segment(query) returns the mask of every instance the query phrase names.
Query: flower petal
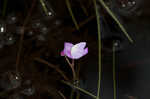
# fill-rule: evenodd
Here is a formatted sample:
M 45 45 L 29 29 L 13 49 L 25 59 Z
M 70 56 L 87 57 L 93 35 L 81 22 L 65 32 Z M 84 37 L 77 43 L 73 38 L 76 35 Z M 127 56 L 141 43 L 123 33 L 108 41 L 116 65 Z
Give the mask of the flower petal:
M 71 50 L 71 55 L 73 59 L 78 59 L 85 55 L 86 53 L 87 55 L 88 49 L 85 50 L 84 47 L 86 46 L 86 42 L 82 42 L 80 43 L 79 43 L 73 46 Z
M 86 42 L 82 42 L 75 44 L 74 47 L 77 47 L 79 49 L 84 49 L 86 45 Z
M 88 48 L 85 48 L 84 50 L 84 54 L 85 56 L 88 52 Z
M 65 42 L 64 45 L 64 51 L 63 49 L 64 55 L 65 55 L 69 57 L 70 58 L 72 58 L 71 54 L 71 50 L 73 46 L 73 44 L 68 42 Z

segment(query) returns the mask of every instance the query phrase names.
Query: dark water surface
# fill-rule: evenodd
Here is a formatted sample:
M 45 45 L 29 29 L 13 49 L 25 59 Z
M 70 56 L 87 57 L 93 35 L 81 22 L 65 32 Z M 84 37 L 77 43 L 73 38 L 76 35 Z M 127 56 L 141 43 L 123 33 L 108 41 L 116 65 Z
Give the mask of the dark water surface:
M 80 31 L 76 30 L 64 1 L 62 0 L 46 0 L 45 3 L 51 15 L 50 16 L 46 16 L 39 1 L 35 2 L 34 9 L 29 9 L 33 6 L 33 0 L 14 0 L 16 1 L 7 0 L 8 3 L 5 16 L 2 15 L 4 0 L 0 0 L 0 27 L 4 27 L 5 31 L 0 33 L 0 92 L 6 92 L 6 96 L 0 95 L 4 99 L 41 99 L 63 99 L 57 92 L 62 92 L 69 99 L 71 89 L 59 82 L 64 78 L 53 68 L 48 67 L 47 63 L 43 63 L 43 61 L 35 61 L 35 58 L 39 58 L 49 62 L 53 66 L 62 70 L 70 80 L 72 76 L 70 68 L 68 66 L 63 57 L 60 56 L 60 52 L 63 48 L 64 41 L 76 43 L 83 41 L 87 42 L 87 45 L 89 49 L 89 53 L 82 59 L 77 61 L 81 66 L 80 88 L 83 88 L 96 95 L 97 91 L 98 69 L 97 32 L 95 16 L 94 18 L 87 22 L 84 21 L 95 14 L 92 4 L 85 0 L 80 1 L 76 0 L 71 0 L 73 10 L 77 20 L 81 25 Z M 149 99 L 150 83 L 150 35 L 150 4 L 149 0 L 104 0 L 115 14 L 119 20 L 124 26 L 135 43 L 131 44 L 115 22 L 98 3 L 99 11 L 101 16 L 100 20 L 102 36 L 102 69 L 101 92 L 101 99 L 113 99 L 113 84 L 112 59 L 113 57 L 112 44 L 114 40 L 116 45 L 115 56 L 116 75 L 117 87 L 117 99 Z M 24 37 L 20 58 L 18 72 L 16 70 L 16 58 L 18 54 L 18 50 L 20 47 L 21 28 L 27 16 L 31 10 L 33 10 L 25 28 Z M 81 93 L 81 99 L 92 99 L 91 97 Z M 80 8 L 83 3 L 87 5 L 84 6 L 88 11 L 89 15 Z

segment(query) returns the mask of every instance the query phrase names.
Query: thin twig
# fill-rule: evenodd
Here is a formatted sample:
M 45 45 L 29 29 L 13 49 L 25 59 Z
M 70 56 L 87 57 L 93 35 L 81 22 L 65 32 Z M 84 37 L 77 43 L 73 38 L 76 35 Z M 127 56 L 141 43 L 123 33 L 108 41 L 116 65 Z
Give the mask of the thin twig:
M 65 58 L 71 69 L 72 70 L 73 78 L 74 82 L 76 79 L 76 73 L 74 67 L 74 61 L 73 59 L 71 64 L 69 60 L 65 55 Z
M 67 99 L 61 91 L 58 91 L 59 95 L 64 99 Z
M 86 16 L 88 16 L 88 12 L 86 8 L 82 3 L 83 2 L 79 1 L 81 7 Z
M 69 60 L 65 55 L 65 58 L 70 67 L 72 67 L 72 62 L 71 64 Z
M 93 15 L 91 16 L 90 16 L 86 19 L 78 24 L 79 28 L 83 27 L 83 26 L 96 17 Z M 73 28 L 72 31 L 73 32 L 77 29 Z
M 69 81 L 69 79 L 62 70 L 61 70 L 54 65 L 40 58 L 34 58 L 34 60 L 38 61 L 45 64 L 54 69 L 66 80 Z
M 29 11 L 30 11 L 26 18 L 25 19 L 25 20 L 22 27 L 22 29 L 21 33 L 22 31 L 19 44 L 19 47 L 16 60 L 16 72 L 19 73 L 18 68 L 20 63 L 20 59 L 21 55 L 22 47 L 24 39 L 24 29 L 30 18 L 34 7 L 36 2 L 36 0 L 33 0 L 32 5 Z
M 69 60 L 65 55 L 65 58 L 70 67 L 72 71 L 73 77 L 73 81 L 75 81 L 76 75 L 74 68 L 74 64 L 73 59 L 71 64 Z M 70 99 L 74 99 L 73 98 L 75 92 L 74 89 L 71 90 Z

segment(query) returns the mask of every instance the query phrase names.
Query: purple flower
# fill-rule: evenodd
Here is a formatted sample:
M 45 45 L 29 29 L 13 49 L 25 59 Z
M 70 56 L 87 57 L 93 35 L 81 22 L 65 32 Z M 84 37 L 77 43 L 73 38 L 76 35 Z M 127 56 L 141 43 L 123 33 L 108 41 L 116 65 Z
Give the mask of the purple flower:
M 72 43 L 66 42 L 64 44 L 64 49 L 61 53 L 61 56 L 66 56 L 72 59 L 78 59 L 87 54 L 88 52 L 88 48 L 85 48 L 86 44 L 86 42 L 81 42 L 74 45 Z

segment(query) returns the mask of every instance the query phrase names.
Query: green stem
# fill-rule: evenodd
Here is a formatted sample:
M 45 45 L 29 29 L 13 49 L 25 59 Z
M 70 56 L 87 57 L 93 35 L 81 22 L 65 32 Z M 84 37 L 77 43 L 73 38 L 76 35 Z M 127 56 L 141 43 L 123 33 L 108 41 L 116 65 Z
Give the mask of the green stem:
M 73 99 L 75 93 L 74 89 L 71 90 L 70 99 Z
M 89 92 L 79 87 L 73 85 L 68 82 L 62 80 L 62 84 L 63 83 L 78 90 L 94 98 L 95 99 L 96 99 L 96 96 Z
M 48 11 L 45 4 L 43 0 L 40 0 L 40 2 L 46 15 L 48 16 L 48 14 L 49 16 Z
M 88 16 L 88 12 L 86 8 L 87 7 L 83 7 L 85 6 L 80 2 L 82 1 L 79 1 L 81 6 L 81 8 L 86 16 Z
M 116 81 L 115 68 L 115 47 L 113 42 L 113 83 L 114 89 L 113 87 L 114 91 L 114 99 L 118 99 L 116 97 L 117 94 L 116 93 Z
M 74 60 L 72 58 L 72 62 L 71 64 L 69 60 L 65 55 L 65 58 L 67 62 L 71 68 L 73 76 L 73 83 L 76 79 L 76 73 L 74 67 Z M 70 95 L 70 99 L 73 99 L 74 97 L 75 92 L 73 88 Z
M 76 99 L 80 99 L 80 93 L 78 91 L 77 94 Z
M 74 23 L 77 30 L 79 30 L 79 27 L 77 22 L 72 11 L 71 6 L 69 0 L 66 0 L 66 4 L 70 14 Z
M 99 0 L 99 1 L 109 14 L 116 22 L 120 28 L 124 33 L 130 42 L 133 43 L 133 41 L 131 37 L 129 35 L 124 27 L 119 21 L 117 18 L 109 8 L 105 3 L 103 0 Z
M 7 0 L 4 0 L 3 8 L 2 15 L 4 17 L 6 13 L 7 4 Z
M 93 0 L 94 2 L 95 9 L 97 22 L 98 36 L 98 74 L 99 72 L 98 77 L 99 77 L 98 80 L 98 84 L 97 95 L 96 99 L 100 99 L 100 95 L 101 81 L 101 36 L 100 25 L 99 21 L 100 23 L 100 15 L 98 13 L 98 8 L 96 6 L 96 0 Z
M 72 70 L 73 78 L 74 82 L 76 79 L 76 73 L 74 67 L 74 61 L 73 59 L 71 64 L 69 60 L 65 55 L 65 58 L 71 69 Z

